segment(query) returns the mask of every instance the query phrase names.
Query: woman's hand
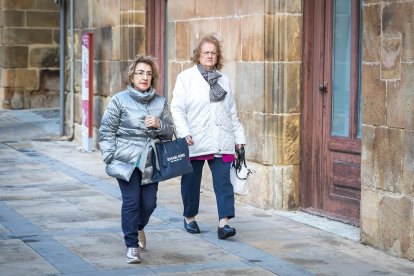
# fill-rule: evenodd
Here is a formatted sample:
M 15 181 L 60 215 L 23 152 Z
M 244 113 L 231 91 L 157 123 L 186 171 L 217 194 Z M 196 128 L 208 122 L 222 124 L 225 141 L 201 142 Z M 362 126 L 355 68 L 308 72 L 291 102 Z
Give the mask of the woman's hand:
M 192 146 L 194 143 L 192 139 L 192 136 L 188 135 L 187 137 L 186 135 L 186 139 L 188 146 Z
M 148 128 L 152 127 L 153 128 L 160 129 L 161 125 L 160 123 L 160 119 L 154 116 L 146 116 L 144 121 L 144 125 Z

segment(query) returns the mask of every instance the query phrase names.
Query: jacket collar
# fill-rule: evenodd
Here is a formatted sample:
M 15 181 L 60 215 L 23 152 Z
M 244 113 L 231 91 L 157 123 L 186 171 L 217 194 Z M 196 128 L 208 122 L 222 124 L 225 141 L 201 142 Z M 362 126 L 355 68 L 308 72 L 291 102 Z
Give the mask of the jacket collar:
M 134 87 L 128 86 L 127 85 L 128 94 L 135 100 L 140 103 L 147 103 L 153 98 L 155 94 L 155 90 L 151 87 L 148 91 L 142 92 L 133 88 Z

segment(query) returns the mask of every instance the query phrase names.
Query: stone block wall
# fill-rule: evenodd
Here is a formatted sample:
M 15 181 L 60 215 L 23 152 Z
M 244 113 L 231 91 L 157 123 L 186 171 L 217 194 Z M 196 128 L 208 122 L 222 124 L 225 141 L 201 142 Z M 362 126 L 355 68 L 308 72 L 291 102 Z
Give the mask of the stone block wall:
M 95 146 L 97 147 L 96 137 L 102 116 L 112 96 L 118 92 L 126 88 L 122 81 L 122 73 L 137 54 L 146 54 L 146 0 L 123 0 L 119 1 L 107 0 L 74 0 L 74 7 L 75 12 L 74 25 L 74 109 L 74 117 L 75 139 L 81 139 L 81 131 L 82 109 L 81 101 L 82 97 L 81 75 L 82 63 L 81 57 L 82 53 L 81 37 L 83 32 L 92 32 L 94 37 L 94 134 Z M 66 125 L 70 127 L 70 101 L 69 86 L 67 86 Z M 68 43 L 70 38 L 68 33 Z M 70 133 L 70 129 L 65 132 Z M 69 5 L 67 9 L 69 12 Z
M 366 243 L 394 255 L 414 260 L 414 98 L 414 0 L 403 1 L 365 0 L 363 4 L 363 29 L 362 86 L 362 163 L 361 228 L 362 242 Z
M 27 108 L 57 107 L 59 102 L 59 5 L 50 0 L 22 0 L 18 1 L 4 0 L 0 2 L 0 108 L 20 109 Z
M 168 84 L 169 98 L 171 98 L 177 74 L 192 65 L 190 57 L 198 39 L 206 34 L 214 33 L 222 40 L 225 62 L 223 70 L 229 77 L 236 102 L 240 119 L 244 125 L 247 138 L 247 155 L 250 167 L 255 171 L 250 180 L 250 195 L 237 199 L 243 202 L 262 208 L 295 209 L 299 207 L 300 119 L 300 99 L 302 36 L 302 0 L 216 0 L 212 1 L 194 0 L 169 0 L 168 5 Z M 204 188 L 211 189 L 211 181 L 203 181 Z M 205 173 L 205 179 L 209 180 L 209 173 Z

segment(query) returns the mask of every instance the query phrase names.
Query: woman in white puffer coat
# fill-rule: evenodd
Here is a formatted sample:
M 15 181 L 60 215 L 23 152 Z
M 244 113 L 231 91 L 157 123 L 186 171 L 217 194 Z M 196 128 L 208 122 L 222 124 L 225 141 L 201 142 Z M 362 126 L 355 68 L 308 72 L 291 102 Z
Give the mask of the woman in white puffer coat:
M 223 59 L 219 40 L 211 34 L 202 38 L 195 49 L 192 59 L 195 65 L 179 74 L 174 88 L 171 106 L 171 111 L 178 136 L 186 138 L 189 146 L 191 162 L 193 167 L 193 172 L 182 176 L 181 181 L 181 191 L 184 208 L 183 214 L 184 218 L 184 228 L 191 234 L 201 233 L 195 218 L 199 210 L 201 180 L 204 163 L 207 161 L 212 172 L 213 186 L 217 203 L 219 223 L 218 228 L 218 239 L 224 239 L 236 235 L 236 230 L 228 225 L 228 220 L 235 216 L 233 187 L 230 181 L 230 165 L 234 159 L 235 147 L 240 148 L 245 145 L 244 129 L 238 118 L 235 102 L 231 91 L 228 77 L 218 70 L 223 67 Z

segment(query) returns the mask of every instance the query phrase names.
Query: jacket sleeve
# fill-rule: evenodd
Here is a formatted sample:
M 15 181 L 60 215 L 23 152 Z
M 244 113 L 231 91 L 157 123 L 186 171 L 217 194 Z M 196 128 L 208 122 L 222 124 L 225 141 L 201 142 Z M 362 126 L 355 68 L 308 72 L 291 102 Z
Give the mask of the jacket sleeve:
M 152 130 L 149 133 L 152 138 L 158 138 L 162 140 L 171 140 L 173 135 L 174 128 L 173 127 L 173 122 L 172 118 L 167 101 L 163 98 L 164 103 L 164 107 L 160 119 L 160 129 Z
M 242 124 L 240 122 L 237 114 L 237 110 L 234 98 L 230 90 L 229 92 L 229 106 L 231 117 L 233 132 L 235 136 L 235 144 L 246 144 L 246 141 L 244 132 L 244 128 Z
M 107 109 L 104 114 L 102 118 L 101 125 L 99 129 L 99 145 L 102 154 L 103 160 L 106 164 L 110 163 L 114 155 L 116 148 L 116 133 L 119 127 L 121 113 L 121 109 L 120 104 L 116 97 L 113 97 L 110 102 Z
M 171 105 L 171 110 L 172 116 L 177 133 L 178 137 L 185 137 L 191 134 L 187 123 L 186 108 L 186 91 L 187 89 L 183 83 L 182 75 L 178 75 L 176 83 L 173 91 L 173 95 Z

